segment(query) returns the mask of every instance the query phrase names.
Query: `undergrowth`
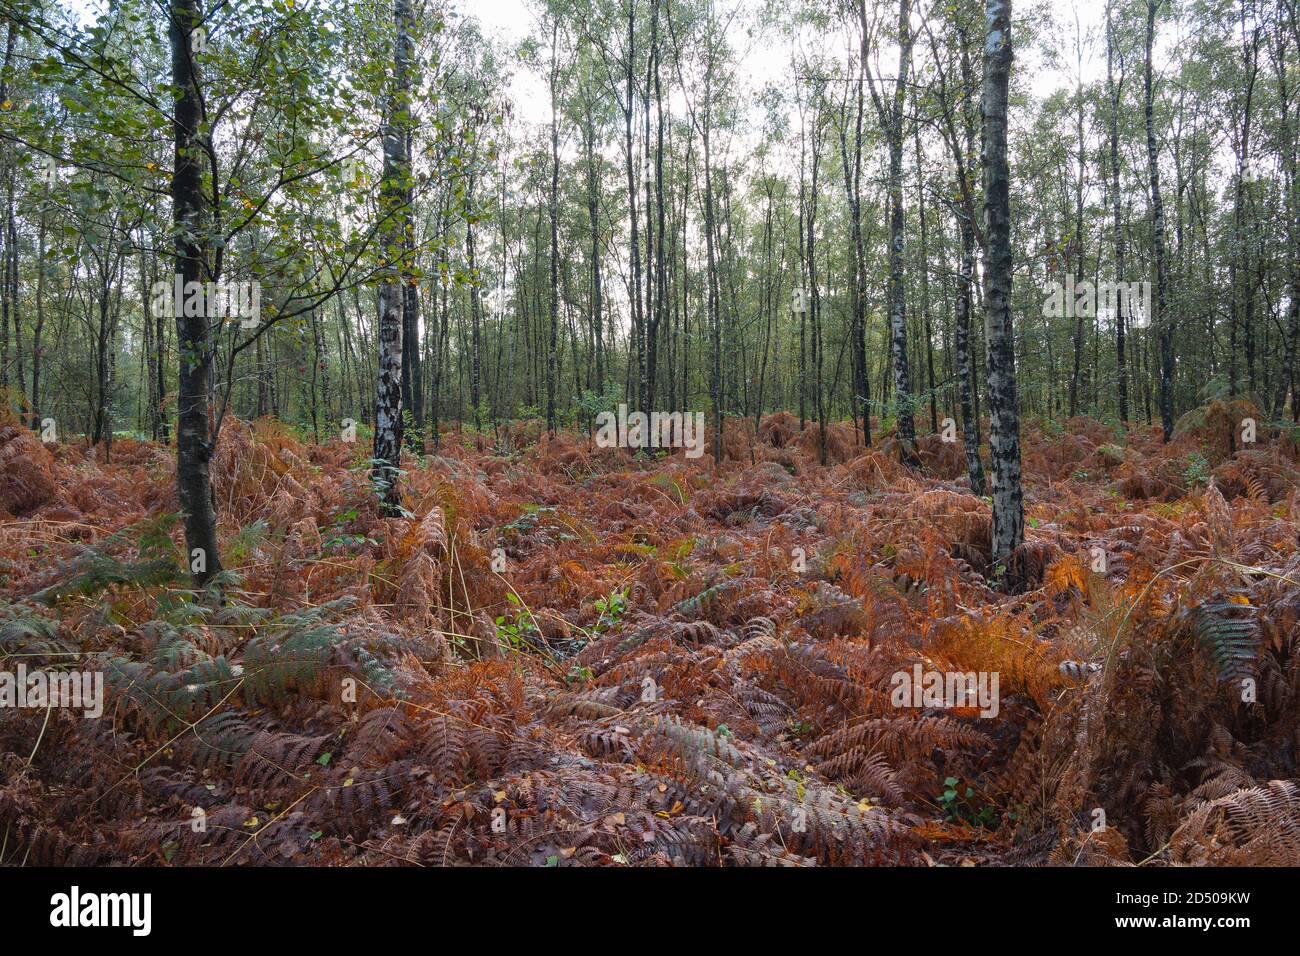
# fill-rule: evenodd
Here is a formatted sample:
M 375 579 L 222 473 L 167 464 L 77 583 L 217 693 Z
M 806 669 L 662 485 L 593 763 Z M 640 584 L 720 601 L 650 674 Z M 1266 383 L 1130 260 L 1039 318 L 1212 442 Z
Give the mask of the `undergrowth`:
M 310 446 L 275 422 L 227 423 L 213 464 L 227 572 L 201 592 L 188 582 L 166 448 L 121 438 L 109 466 L 77 444 L 49 448 L 14 427 L 0 433 L 11 468 L 0 477 L 0 669 L 102 672 L 107 700 L 99 720 L 64 707 L 0 707 L 0 864 L 433 865 L 1300 864 L 1300 501 L 1294 438 L 1280 429 L 1243 450 L 1221 440 L 1228 407 L 1208 407 L 1182 423 L 1175 443 L 1081 419 L 1026 434 L 1027 542 L 1004 566 L 992 564 L 990 505 L 967 489 L 961 448 L 921 438 L 922 471 L 906 470 L 884 444 L 863 450 L 843 423 L 828 430 L 825 467 L 819 438 L 782 414 L 727 425 L 723 469 L 676 454 L 653 460 L 519 428 L 508 450 L 449 435 L 439 455 L 403 461 L 406 518 L 380 516 L 357 445 Z M 969 707 L 897 707 L 890 694 L 893 676 L 916 668 L 1000 675 L 997 716 Z

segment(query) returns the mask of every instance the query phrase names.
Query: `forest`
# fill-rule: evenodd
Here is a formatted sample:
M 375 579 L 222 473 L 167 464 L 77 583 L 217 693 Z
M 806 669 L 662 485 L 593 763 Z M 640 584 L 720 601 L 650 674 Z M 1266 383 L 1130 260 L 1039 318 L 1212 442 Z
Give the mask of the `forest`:
M 1176 867 L 1300 865 L 1300 0 L 0 0 L 0 867 L 852 867 Z

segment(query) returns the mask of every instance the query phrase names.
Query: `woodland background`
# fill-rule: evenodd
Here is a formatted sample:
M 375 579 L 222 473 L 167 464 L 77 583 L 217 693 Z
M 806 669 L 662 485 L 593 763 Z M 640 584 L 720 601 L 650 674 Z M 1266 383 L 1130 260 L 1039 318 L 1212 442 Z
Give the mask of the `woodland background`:
M 1300 14 L 1293 0 L 1088 5 L 891 2 L 760 4 L 678 0 L 534 2 L 525 41 L 506 45 L 454 9 L 419 3 L 125 1 L 98 8 L 1 0 L 5 32 L 0 88 L 0 386 L 0 661 L 103 671 L 110 690 L 102 721 L 56 708 L 0 711 L 0 862 L 11 864 L 1278 864 L 1299 862 L 1300 506 L 1295 352 L 1300 324 L 1300 226 L 1295 123 Z M 707 410 L 711 457 L 593 446 L 591 421 L 622 401 L 637 409 Z M 1001 674 L 1001 713 L 893 707 L 890 676 L 923 667 Z M 148 290 L 172 278 L 261 283 L 258 322 L 155 313 Z M 1065 279 L 1151 282 L 1151 314 L 1050 315 L 1043 285 Z M 756 88 L 748 57 L 772 63 Z

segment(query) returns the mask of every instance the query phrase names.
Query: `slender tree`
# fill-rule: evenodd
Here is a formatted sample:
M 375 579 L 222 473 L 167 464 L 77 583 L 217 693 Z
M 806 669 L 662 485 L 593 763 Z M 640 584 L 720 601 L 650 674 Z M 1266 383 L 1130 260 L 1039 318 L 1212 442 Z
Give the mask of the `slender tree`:
M 209 469 L 212 453 L 212 437 L 210 433 L 209 402 L 212 355 L 209 321 L 205 314 L 185 314 L 193 310 L 175 308 L 180 362 L 177 396 L 177 485 L 193 573 L 197 582 L 204 585 L 221 567 L 217 536 L 217 516 Z M 200 159 L 205 148 L 202 92 L 193 39 L 203 19 L 196 0 L 170 0 L 169 25 L 172 82 L 176 92 L 173 117 L 174 169 L 171 185 L 175 242 L 176 275 L 183 287 L 205 281 L 208 250 L 203 240 L 207 227 Z
M 905 220 L 902 175 L 905 111 L 913 41 L 910 22 L 911 0 L 899 0 L 897 21 L 898 65 L 891 94 L 871 76 L 869 88 L 888 144 L 889 154 L 887 189 L 889 201 L 889 235 L 888 300 L 898 436 L 903 459 L 907 464 L 918 465 L 914 416 L 915 411 L 907 349 L 906 282 L 904 262 Z M 868 58 L 866 0 L 859 0 L 862 29 L 862 53 L 864 64 Z
M 1165 247 L 1165 224 L 1163 200 L 1160 188 L 1159 157 L 1154 120 L 1153 50 L 1156 32 L 1156 17 L 1163 0 L 1147 0 L 1144 83 L 1144 110 L 1156 280 L 1156 292 L 1153 325 L 1158 329 L 1159 345 L 1159 405 L 1164 441 L 1169 442 L 1173 431 L 1173 394 L 1174 360 L 1172 318 L 1167 312 L 1167 296 L 1168 280 Z
M 985 318 L 988 353 L 988 398 L 992 471 L 993 559 L 1004 563 L 1023 540 L 1024 524 L 1019 435 L 1020 431 L 1011 300 L 1013 265 L 1011 247 L 1010 177 L 1007 148 L 1007 118 L 1009 81 L 1012 58 L 1012 21 L 1010 0 L 986 0 L 983 98 L 984 233 L 987 243 L 984 258 L 986 289 Z
M 1122 285 L 1126 271 L 1124 233 L 1121 211 L 1119 127 L 1120 105 L 1124 80 L 1124 63 L 1122 51 L 1117 50 L 1115 31 L 1113 4 L 1108 0 L 1106 10 L 1107 68 L 1107 87 L 1109 95 L 1109 152 L 1110 192 L 1114 254 L 1115 282 Z M 1127 426 L 1129 419 L 1128 392 L 1128 375 L 1126 351 L 1127 296 L 1117 296 L 1115 321 L 1116 325 L 1115 336 L 1118 406 L 1121 421 Z M 1114 61 L 1119 56 L 1119 78 L 1115 78 Z
M 384 159 L 379 201 L 381 274 L 378 325 L 379 367 L 376 388 L 372 476 L 387 512 L 396 516 L 401 510 L 399 476 L 403 429 L 402 378 L 404 283 L 409 280 L 406 251 L 410 217 L 408 199 L 411 172 L 407 133 L 411 114 L 410 81 L 413 20 L 409 0 L 393 0 L 394 39 L 393 70 L 381 133 Z

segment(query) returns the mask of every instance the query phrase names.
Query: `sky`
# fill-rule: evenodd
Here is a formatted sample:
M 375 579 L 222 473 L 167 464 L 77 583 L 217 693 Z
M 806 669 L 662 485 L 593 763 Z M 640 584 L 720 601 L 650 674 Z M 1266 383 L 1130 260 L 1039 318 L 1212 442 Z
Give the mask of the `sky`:
M 1017 23 L 1026 18 L 1038 19 L 1044 9 L 1051 9 L 1057 24 L 1057 47 L 1072 58 L 1076 14 L 1082 29 L 1094 38 L 1083 63 L 1084 83 L 1098 80 L 1105 72 L 1104 22 L 1106 0 L 1035 0 L 1017 6 Z M 747 94 L 756 93 L 768 82 L 789 77 L 795 41 L 772 30 L 754 39 L 737 34 L 732 44 L 744 54 L 738 58 L 737 77 Z M 538 24 L 534 1 L 528 0 L 447 0 L 452 11 L 458 16 L 478 20 L 485 34 L 498 39 L 512 49 L 531 34 Z M 549 122 L 549 102 L 543 74 L 515 64 L 507 90 L 518 114 L 540 122 Z M 1035 51 L 1022 48 L 1017 51 L 1016 70 L 1032 70 L 1034 94 L 1048 96 L 1052 91 L 1073 86 L 1076 80 L 1072 61 L 1059 69 L 1042 61 Z M 807 34 L 801 39 L 806 49 L 820 50 L 838 58 L 844 55 L 845 39 L 841 33 L 828 38 Z M 764 0 L 717 0 L 718 9 L 725 14 L 736 7 L 742 8 L 742 19 L 761 9 Z M 90 22 L 92 11 L 103 9 L 106 0 L 60 0 L 79 14 L 83 22 Z M 1177 41 L 1165 34 L 1160 45 L 1167 49 Z M 685 107 L 684 102 L 672 103 L 675 112 Z
M 1095 38 L 1091 50 L 1085 51 L 1084 83 L 1098 79 L 1105 74 L 1105 49 L 1104 44 L 1105 0 L 1051 0 L 1047 5 L 1052 8 L 1060 29 L 1059 48 L 1073 50 L 1075 13 L 1085 33 L 1091 32 Z M 538 22 L 530 0 L 452 0 L 451 7 L 458 15 L 478 19 L 486 34 L 515 44 L 527 37 Z M 743 80 L 756 89 L 769 79 L 786 76 L 790 71 L 791 45 L 787 38 L 770 35 L 749 46 L 740 71 Z M 1029 51 L 1019 50 L 1017 54 L 1019 68 L 1034 69 L 1035 92 L 1043 94 L 1074 84 L 1073 63 L 1068 71 L 1056 69 L 1043 63 Z M 543 102 L 547 99 L 541 76 L 516 75 L 511 90 L 522 103 Z M 721 0 L 719 7 L 726 9 L 739 5 L 753 11 L 761 8 L 758 0 Z M 837 36 L 833 43 L 825 44 L 826 52 L 832 55 L 843 55 L 843 39 Z M 1023 12 L 1025 16 L 1038 16 L 1026 3 Z M 750 41 L 737 36 L 736 46 L 746 46 Z
M 721 146 L 741 156 L 755 148 L 761 136 L 758 96 L 766 85 L 791 83 L 795 55 L 819 54 L 844 64 L 852 38 L 841 26 L 822 34 L 806 28 L 796 37 L 774 27 L 752 36 L 745 29 L 766 6 L 765 0 L 714 0 L 721 18 L 739 8 L 730 40 L 734 55 L 738 103 L 753 104 L 748 121 L 737 124 L 733 139 Z M 1082 70 L 1084 84 L 1104 79 L 1106 67 L 1105 44 L 1105 0 L 1019 0 L 1014 24 L 1022 29 L 1031 25 L 1058 51 L 1057 63 L 1048 62 L 1041 50 L 1025 44 L 1017 48 L 1014 70 L 1033 98 L 1042 99 L 1059 90 L 1073 90 L 1078 82 L 1074 52 L 1077 28 L 1085 35 Z M 449 0 L 454 16 L 478 20 L 482 33 L 512 50 L 538 29 L 537 0 Z M 532 69 L 514 60 L 507 86 L 516 133 L 550 124 L 551 117 L 544 63 Z M 675 81 L 670 84 L 669 110 L 677 117 L 687 115 L 686 95 Z M 892 48 L 881 50 L 879 71 L 888 76 L 898 56 Z M 1032 122 L 1037 110 L 1013 110 L 1012 124 Z M 785 116 L 791 130 L 799 129 L 798 106 L 790 102 Z M 561 143 L 561 155 L 573 158 L 577 143 L 567 140 Z M 779 167 L 799 162 L 796 153 L 775 157 Z M 928 59 L 927 38 L 918 38 L 917 58 Z M 919 26 L 922 9 L 929 3 L 913 2 L 913 24 Z M 1157 64 L 1163 49 L 1171 49 L 1176 39 L 1169 35 L 1157 49 Z M 616 160 L 616 143 L 608 144 L 609 158 Z M 892 7 L 892 0 L 881 0 L 882 8 Z M 1053 23 L 1044 28 L 1043 17 L 1049 16 Z
M 1014 24 L 1023 30 L 1031 25 L 1057 53 L 1057 62 L 1048 62 L 1041 49 L 1024 44 L 1017 48 L 1013 70 L 1032 97 L 1041 100 L 1060 90 L 1073 90 L 1078 81 L 1074 56 L 1077 28 L 1085 35 L 1081 74 L 1085 84 L 1104 80 L 1106 68 L 1105 27 L 1105 0 L 1018 0 Z M 821 54 L 844 63 L 850 38 L 841 27 L 822 35 L 807 29 L 796 38 L 774 27 L 754 37 L 746 33 L 742 24 L 754 22 L 767 0 L 714 0 L 721 17 L 741 8 L 730 40 L 734 51 L 738 103 L 757 104 L 759 94 L 769 83 L 789 84 L 796 52 Z M 537 29 L 536 0 L 449 0 L 455 16 L 476 19 L 483 33 L 514 49 Z M 533 69 L 514 61 L 506 90 L 517 122 L 539 126 L 550 124 L 550 105 L 543 65 Z M 743 155 L 760 140 L 760 118 L 754 109 L 747 123 L 740 123 L 730 147 Z M 668 106 L 679 118 L 687 113 L 685 95 L 673 81 Z M 1178 42 L 1167 27 L 1157 42 L 1157 67 Z M 880 52 L 880 72 L 888 75 L 897 55 L 891 48 Z M 1012 125 L 1031 122 L 1037 111 L 1013 109 Z M 798 106 L 791 102 L 785 115 L 791 129 L 799 128 Z M 919 25 L 925 2 L 913 2 L 913 24 Z M 917 56 L 928 60 L 927 39 L 918 39 Z M 560 151 L 571 157 L 574 144 L 565 142 Z M 881 0 L 883 8 L 892 6 L 892 0 Z M 797 162 L 797 158 L 786 157 L 782 162 Z
M 1024 44 L 1017 47 L 1013 72 L 1034 99 L 1043 100 L 1059 90 L 1072 90 L 1078 81 L 1075 60 L 1076 22 L 1086 36 L 1081 73 L 1085 84 L 1105 79 L 1106 61 L 1104 33 L 1106 0 L 1017 0 L 1015 24 L 1023 29 L 1031 25 L 1057 53 L 1057 62 L 1048 62 L 1041 49 Z M 787 84 L 792 80 L 792 64 L 796 51 L 819 53 L 843 62 L 850 39 L 840 27 L 824 35 L 807 29 L 797 38 L 772 27 L 757 35 L 746 32 L 745 25 L 754 23 L 768 0 L 714 0 L 722 18 L 739 9 L 731 41 L 739 104 L 756 104 L 761 90 L 770 83 Z M 538 0 L 446 0 L 455 18 L 477 19 L 482 32 L 510 52 L 538 29 Z M 530 68 L 511 55 L 503 57 L 511 72 L 506 87 L 517 133 L 550 124 L 551 118 L 544 63 Z M 735 141 L 725 145 L 742 152 L 752 148 L 760 136 L 757 113 L 739 125 Z M 1157 70 L 1182 40 L 1166 25 L 1159 36 L 1156 54 Z M 669 83 L 668 109 L 679 118 L 687 113 L 686 95 L 675 81 Z M 92 10 L 102 9 L 107 0 L 60 0 L 89 22 Z M 1030 121 L 1037 111 L 1013 109 L 1012 124 Z M 881 52 L 881 72 L 887 74 L 895 56 L 889 49 Z M 786 116 L 792 130 L 798 127 L 797 107 L 791 103 Z M 918 25 L 925 0 L 914 2 L 913 23 Z M 577 145 L 566 140 L 561 147 L 562 154 L 571 156 Z M 893 0 L 880 0 L 883 7 Z M 918 48 L 918 56 L 929 57 Z

